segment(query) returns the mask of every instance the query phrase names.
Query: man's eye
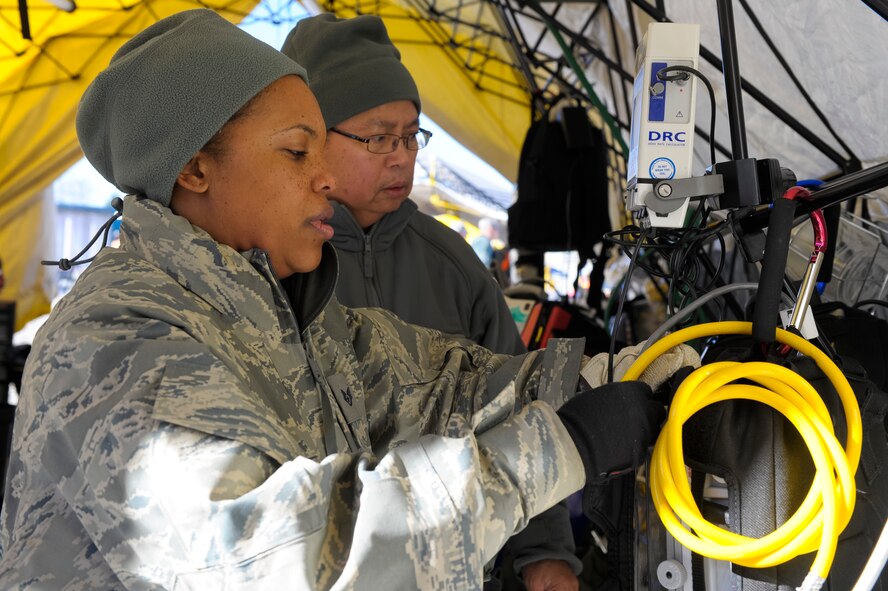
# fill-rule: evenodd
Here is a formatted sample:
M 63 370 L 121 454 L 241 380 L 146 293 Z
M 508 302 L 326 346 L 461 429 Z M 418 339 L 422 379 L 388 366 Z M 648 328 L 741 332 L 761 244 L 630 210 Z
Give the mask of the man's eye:
M 389 142 L 389 136 L 385 134 L 378 135 L 370 136 L 367 138 L 371 143 L 380 145 Z

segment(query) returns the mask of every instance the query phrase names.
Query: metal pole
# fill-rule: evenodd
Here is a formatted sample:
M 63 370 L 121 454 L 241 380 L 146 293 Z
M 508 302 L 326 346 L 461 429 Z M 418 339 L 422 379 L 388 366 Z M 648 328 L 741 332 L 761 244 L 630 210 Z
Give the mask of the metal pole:
M 732 0 L 716 0 L 721 41 L 723 68 L 727 100 L 728 118 L 730 125 L 732 151 L 734 160 L 739 160 L 747 158 L 747 149 L 745 125 L 742 102 L 742 95 L 732 3 Z
M 512 54 L 513 59 L 524 77 L 531 95 L 535 96 L 539 93 L 539 89 L 527 58 L 518 45 L 518 38 L 504 7 L 505 2 L 494 2 L 494 13 L 499 23 L 506 31 L 509 42 L 506 44 Z
M 30 29 L 27 0 L 18 0 L 18 4 L 20 17 L 22 38 L 25 40 L 32 40 Z
M 884 0 L 862 0 L 866 5 L 884 19 L 888 21 L 888 3 Z

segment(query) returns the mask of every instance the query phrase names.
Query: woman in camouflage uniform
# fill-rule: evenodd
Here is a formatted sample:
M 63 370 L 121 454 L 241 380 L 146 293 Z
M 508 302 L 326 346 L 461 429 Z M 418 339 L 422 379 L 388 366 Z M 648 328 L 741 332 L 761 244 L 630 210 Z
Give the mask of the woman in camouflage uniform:
M 403 323 L 384 311 L 346 310 L 333 297 L 337 264 L 329 245 L 327 194 L 334 185 L 323 158 L 324 122 L 300 66 L 206 9 L 165 18 L 127 42 L 85 93 L 77 114 L 78 137 L 89 161 L 125 193 L 120 249 L 104 249 L 56 307 L 34 341 L 18 410 L 0 529 L 0 589 L 478 589 L 484 563 L 529 519 L 584 485 L 586 475 L 609 469 L 583 449 L 582 429 L 565 425 L 553 409 L 575 391 L 582 347 L 565 341 L 548 350 L 510 359 Z M 614 428 L 649 441 L 658 416 L 650 415 L 642 431 L 617 424 Z M 596 414 L 575 405 L 579 395 L 565 406 L 575 415 Z M 644 387 L 631 394 L 646 401 Z

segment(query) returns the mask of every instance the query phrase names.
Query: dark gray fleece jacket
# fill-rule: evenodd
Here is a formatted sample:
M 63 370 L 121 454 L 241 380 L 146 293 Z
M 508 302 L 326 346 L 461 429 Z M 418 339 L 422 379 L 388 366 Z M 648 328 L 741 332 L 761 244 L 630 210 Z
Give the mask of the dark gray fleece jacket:
M 398 210 L 386 215 L 365 233 L 344 205 L 333 203 L 335 214 L 331 221 L 335 234 L 331 242 L 339 253 L 340 272 L 336 292 L 340 302 L 349 307 L 380 307 L 392 311 L 404 321 L 469 339 L 497 353 L 516 354 L 526 351 L 499 286 L 462 237 L 433 218 L 420 212 L 414 202 L 406 200 Z

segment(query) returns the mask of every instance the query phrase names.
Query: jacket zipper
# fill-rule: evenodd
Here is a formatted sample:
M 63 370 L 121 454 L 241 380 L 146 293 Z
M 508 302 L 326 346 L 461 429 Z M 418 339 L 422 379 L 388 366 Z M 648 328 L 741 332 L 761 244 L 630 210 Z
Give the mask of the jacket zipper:
M 372 307 L 384 307 L 377 284 L 373 268 L 372 236 L 376 229 L 375 227 L 363 235 L 364 242 L 363 257 L 363 274 L 368 285 L 367 289 L 369 304 Z
M 372 251 L 371 246 L 371 234 L 363 234 L 364 243 L 363 264 L 364 277 L 368 279 L 373 279 Z

